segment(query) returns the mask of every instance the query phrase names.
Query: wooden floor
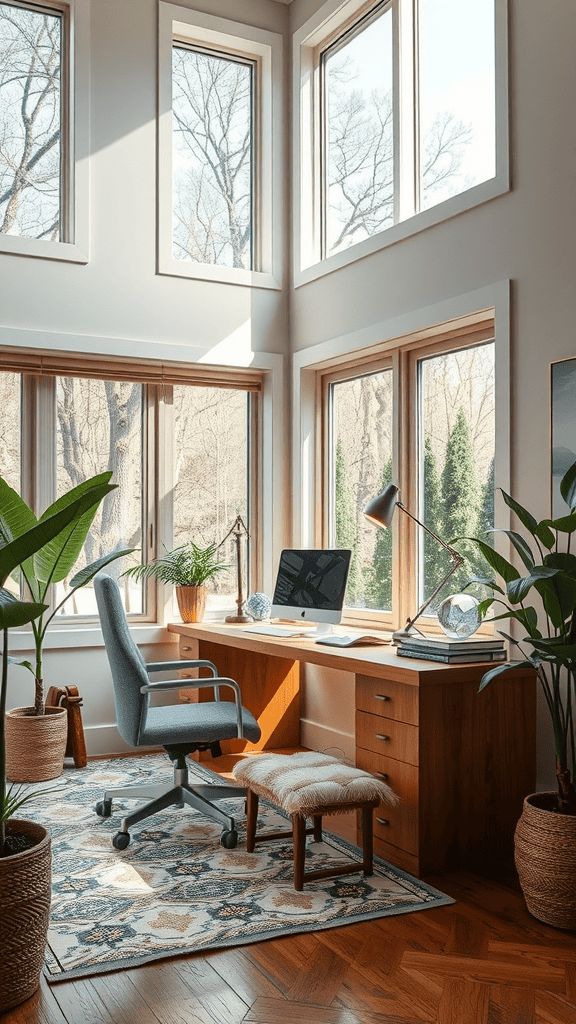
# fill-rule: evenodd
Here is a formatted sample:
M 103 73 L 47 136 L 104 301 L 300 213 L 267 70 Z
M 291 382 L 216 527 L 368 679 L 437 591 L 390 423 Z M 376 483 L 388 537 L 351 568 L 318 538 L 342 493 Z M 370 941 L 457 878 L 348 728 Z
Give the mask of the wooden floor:
M 49 986 L 44 980 L 37 995 L 1 1018 L 5 1024 L 213 1024 L 406 1024 L 433 1022 L 440 1024 L 576 1024 L 576 932 L 562 932 L 539 923 L 527 913 L 512 868 L 493 880 L 464 872 L 425 879 L 457 900 L 454 905 L 309 934 L 297 935 L 195 956 L 172 959 L 134 969 Z

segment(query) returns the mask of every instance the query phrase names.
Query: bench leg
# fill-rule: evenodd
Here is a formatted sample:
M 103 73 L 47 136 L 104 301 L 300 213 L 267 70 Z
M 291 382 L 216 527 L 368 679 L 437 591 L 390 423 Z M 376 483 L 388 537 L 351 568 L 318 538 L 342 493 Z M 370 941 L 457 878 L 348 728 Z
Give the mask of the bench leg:
M 248 789 L 246 797 L 246 842 L 247 852 L 252 853 L 255 848 L 255 839 L 258 815 L 259 798 L 252 790 Z
M 302 891 L 304 878 L 305 851 L 306 843 L 306 819 L 298 814 L 292 815 L 293 837 L 294 880 L 294 886 L 297 891 Z
M 361 825 L 363 844 L 363 872 L 365 876 L 369 876 L 373 874 L 373 805 L 362 806 L 361 813 Z
M 315 815 L 313 818 L 313 833 L 315 842 L 322 842 L 322 815 Z

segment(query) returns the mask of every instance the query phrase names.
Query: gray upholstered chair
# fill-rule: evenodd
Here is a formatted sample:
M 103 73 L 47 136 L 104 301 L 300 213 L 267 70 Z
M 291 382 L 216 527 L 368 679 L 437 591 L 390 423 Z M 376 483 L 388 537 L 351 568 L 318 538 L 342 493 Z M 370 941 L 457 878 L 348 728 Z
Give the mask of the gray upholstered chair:
M 130 634 L 117 582 L 102 572 L 95 577 L 94 584 L 104 641 L 113 679 L 118 729 L 123 739 L 133 747 L 163 746 L 174 764 L 173 784 L 134 786 L 107 790 L 95 810 L 102 817 L 110 817 L 113 797 L 141 798 L 149 800 L 122 819 L 121 829 L 112 839 L 115 849 L 125 849 L 130 841 L 129 826 L 171 806 L 182 807 L 186 805 L 202 812 L 222 825 L 221 844 L 228 849 L 237 846 L 237 834 L 234 820 L 211 801 L 246 795 L 246 790 L 236 786 L 217 784 L 189 785 L 186 756 L 194 751 L 209 749 L 216 756 L 221 752 L 219 744 L 223 739 L 240 738 L 256 741 L 260 738 L 260 727 L 251 713 L 241 705 L 239 686 L 234 680 L 218 676 L 217 669 L 211 662 L 198 660 L 145 663 Z M 161 691 L 213 687 L 215 700 L 208 702 L 150 707 L 150 694 Z M 151 682 L 148 674 L 199 667 L 210 670 L 213 677 L 194 680 L 173 679 Z M 227 687 L 234 691 L 234 702 L 220 699 L 220 689 Z

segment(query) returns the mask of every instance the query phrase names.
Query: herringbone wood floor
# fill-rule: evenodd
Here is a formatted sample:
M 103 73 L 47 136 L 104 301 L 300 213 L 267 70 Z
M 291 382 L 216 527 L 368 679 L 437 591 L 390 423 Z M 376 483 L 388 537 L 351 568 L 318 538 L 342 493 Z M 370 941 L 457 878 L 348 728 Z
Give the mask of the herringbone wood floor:
M 44 980 L 37 995 L 2 1017 L 2 1024 L 258 1024 L 421 1024 L 576 1024 L 576 932 L 557 931 L 536 921 L 526 910 L 512 867 L 491 879 L 463 872 L 426 879 L 457 900 L 453 905 L 310 934 L 298 935 L 201 955 L 165 961 L 135 969 L 49 986 Z

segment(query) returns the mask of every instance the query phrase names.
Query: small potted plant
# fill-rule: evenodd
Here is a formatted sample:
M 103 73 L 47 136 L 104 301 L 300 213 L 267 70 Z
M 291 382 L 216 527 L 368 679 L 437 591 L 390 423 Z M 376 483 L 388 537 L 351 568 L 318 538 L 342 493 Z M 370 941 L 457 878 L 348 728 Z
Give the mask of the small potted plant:
M 56 541 L 63 530 L 68 530 L 73 520 L 89 511 L 93 496 L 85 494 L 7 543 L 0 542 L 0 631 L 3 639 L 0 697 L 0 907 L 0 947 L 2 951 L 2 969 L 0 973 L 0 1013 L 26 1000 L 38 987 L 44 957 L 51 899 L 51 841 L 46 829 L 32 821 L 14 818 L 15 813 L 29 800 L 42 794 L 34 793 L 22 794 L 21 790 L 8 785 L 5 764 L 6 743 L 5 716 L 9 663 L 14 661 L 8 654 L 9 628 L 34 622 L 48 609 L 44 603 L 21 601 L 5 588 L 4 584 L 11 573 L 46 545 Z
M 560 490 L 569 510 L 566 516 L 538 521 L 503 490 L 504 501 L 516 515 L 528 535 L 528 539 L 515 531 L 506 531 L 526 571 L 523 575 L 485 541 L 473 538 L 497 578 L 474 578 L 492 589 L 494 595 L 480 603 L 479 610 L 483 617 L 492 606 L 498 611 L 493 620 L 508 619 L 515 620 L 525 635 L 520 639 L 501 633 L 519 652 L 522 660 L 508 662 L 488 670 L 481 679 L 480 691 L 515 667 L 530 667 L 534 669 L 550 715 L 556 756 L 557 791 L 527 795 L 515 836 L 515 860 L 528 909 L 538 919 L 560 928 L 576 928 L 576 554 L 570 552 L 571 537 L 576 531 L 576 466 L 575 462 L 562 478 Z M 528 600 L 531 590 L 537 595 L 537 608 Z
M 102 499 L 118 486 L 110 484 L 112 473 L 107 472 L 89 479 L 58 499 L 38 520 L 23 498 L 0 477 L 0 547 L 13 541 L 38 524 L 66 508 L 74 506 L 78 510 L 57 537 L 41 547 L 34 555 L 22 561 L 14 574 L 16 581 L 23 580 L 34 602 L 44 608 L 31 622 L 35 648 L 33 664 L 26 660 L 19 662 L 35 676 L 35 698 L 33 707 L 15 708 L 7 712 L 7 774 L 14 781 L 42 781 L 56 777 L 62 773 L 67 733 L 66 709 L 45 707 L 42 660 L 44 643 L 48 627 L 65 602 L 79 589 L 91 581 L 98 571 L 114 560 L 130 553 L 132 549 L 116 551 L 102 557 L 84 568 L 73 577 L 63 598 L 55 608 L 48 608 L 47 601 L 49 588 L 67 577 L 77 560 Z
M 220 561 L 217 555 L 217 546 L 214 542 L 205 547 L 201 547 L 191 540 L 185 544 L 166 552 L 162 557 L 155 559 L 150 563 L 131 567 L 122 574 L 139 580 L 154 578 L 165 584 L 174 585 L 180 614 L 184 622 L 202 622 L 204 614 L 207 592 L 206 582 L 217 574 L 228 569 L 228 565 Z

